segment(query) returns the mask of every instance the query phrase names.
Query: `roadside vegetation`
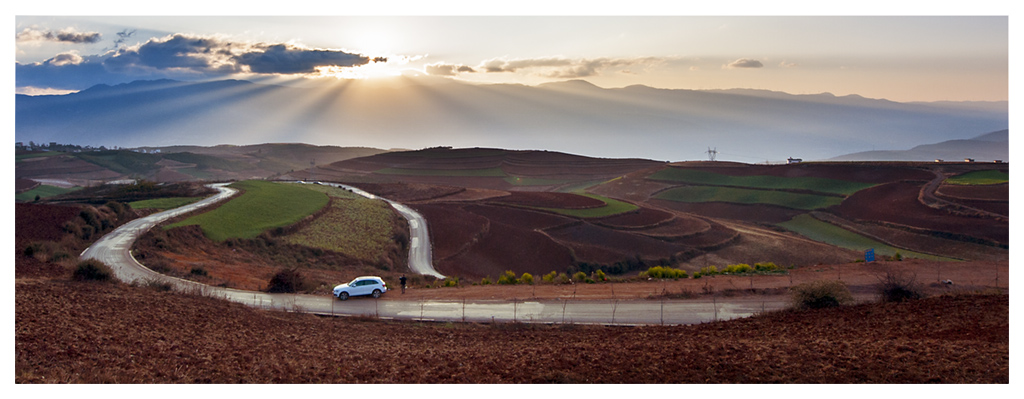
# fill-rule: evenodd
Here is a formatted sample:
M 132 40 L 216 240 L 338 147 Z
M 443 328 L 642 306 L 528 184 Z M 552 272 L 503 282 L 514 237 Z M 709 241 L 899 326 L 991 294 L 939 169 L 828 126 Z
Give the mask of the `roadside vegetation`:
M 244 181 L 232 184 L 231 187 L 237 188 L 245 192 L 215 209 L 189 218 L 165 227 L 170 228 L 191 225 L 199 225 L 206 236 L 215 241 L 223 241 L 229 238 L 254 238 L 264 231 L 293 224 L 323 208 L 328 202 L 328 197 L 323 193 L 298 185 L 257 181 Z
M 965 185 L 990 185 L 1008 183 L 1009 179 L 1009 174 L 1005 172 L 997 170 L 982 170 L 969 172 L 948 178 L 944 182 L 948 184 Z
M 782 191 L 713 186 L 683 186 L 664 191 L 654 196 L 653 198 L 672 201 L 692 203 L 711 202 L 724 202 L 744 204 L 763 204 L 780 206 L 794 209 L 809 210 L 819 209 L 837 205 L 843 200 L 839 197 Z
M 166 198 L 159 198 L 146 200 L 134 201 L 127 204 L 133 209 L 141 210 L 144 209 L 153 209 L 161 211 L 175 208 L 196 202 L 202 199 L 202 197 L 170 197 Z

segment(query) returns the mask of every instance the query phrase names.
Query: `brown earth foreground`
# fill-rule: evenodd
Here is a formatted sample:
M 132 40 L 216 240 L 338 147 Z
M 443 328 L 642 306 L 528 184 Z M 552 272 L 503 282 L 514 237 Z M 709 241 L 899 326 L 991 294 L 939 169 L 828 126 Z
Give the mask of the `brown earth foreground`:
M 690 326 L 613 327 L 572 325 L 474 324 L 391 322 L 362 318 L 336 318 L 258 310 L 220 300 L 113 283 L 70 282 L 65 280 L 19 279 L 15 281 L 15 383 L 653 383 L 1009 383 L 1009 295 L 946 295 L 897 304 L 871 303 L 826 310 L 774 312 L 745 319 Z

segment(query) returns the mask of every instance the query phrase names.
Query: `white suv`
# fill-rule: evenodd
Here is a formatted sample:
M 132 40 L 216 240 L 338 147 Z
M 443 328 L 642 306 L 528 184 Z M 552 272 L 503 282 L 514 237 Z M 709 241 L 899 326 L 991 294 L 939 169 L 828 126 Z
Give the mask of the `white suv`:
M 362 276 L 357 278 L 346 284 L 342 284 L 334 287 L 333 292 L 334 296 L 341 300 L 347 300 L 350 296 L 371 295 L 375 298 L 379 298 L 381 294 L 387 291 L 386 283 L 380 277 L 374 276 Z

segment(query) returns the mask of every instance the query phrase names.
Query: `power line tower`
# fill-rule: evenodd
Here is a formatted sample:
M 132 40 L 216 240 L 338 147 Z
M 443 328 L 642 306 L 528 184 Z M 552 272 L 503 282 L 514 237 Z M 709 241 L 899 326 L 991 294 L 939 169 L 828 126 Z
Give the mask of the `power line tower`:
M 715 162 L 717 154 L 718 153 L 717 148 L 713 149 L 710 147 L 707 148 L 709 149 L 705 152 L 707 153 L 709 157 L 709 161 Z

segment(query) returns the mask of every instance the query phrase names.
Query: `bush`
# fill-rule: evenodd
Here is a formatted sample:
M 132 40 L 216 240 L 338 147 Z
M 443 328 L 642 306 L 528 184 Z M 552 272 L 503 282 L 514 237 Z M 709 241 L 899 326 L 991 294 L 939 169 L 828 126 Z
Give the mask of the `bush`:
M 305 287 L 305 280 L 298 270 L 293 268 L 294 269 L 285 269 L 278 272 L 270 279 L 267 290 L 268 293 L 294 293 L 303 290 Z
M 694 273 L 694 278 L 700 278 L 703 276 L 710 276 L 720 274 L 716 266 L 712 265 L 710 266 L 702 267 L 699 271 Z
M 482 278 L 480 284 L 483 285 L 488 285 L 492 284 L 492 281 L 486 276 Z
M 507 270 L 498 278 L 497 283 L 504 285 L 514 285 L 518 282 L 516 277 L 513 271 Z
M 640 277 L 644 277 L 656 279 L 661 279 L 672 278 L 670 279 L 688 278 L 688 273 L 684 270 L 668 267 L 656 266 L 640 273 Z
M 742 264 L 728 265 L 722 273 L 729 274 L 736 274 L 751 273 L 754 269 L 747 264 Z
M 542 277 L 542 281 L 546 283 L 554 283 L 555 279 L 558 275 L 558 273 L 554 271 L 551 272 L 543 276 Z
M 534 283 L 534 279 L 532 275 L 529 273 L 524 272 L 520 278 L 519 281 L 520 283 L 525 284 L 531 285 Z
M 754 270 L 758 272 L 775 272 L 780 270 L 781 268 L 772 262 L 761 263 L 759 262 L 754 264 Z
M 575 273 L 572 278 L 573 281 L 578 282 L 584 282 L 587 278 L 587 274 L 581 271 L 576 273 Z
M 571 280 L 566 273 L 560 273 L 555 281 L 560 284 L 567 284 L 571 283 Z
M 607 281 L 607 277 L 603 270 L 599 269 L 594 273 L 594 279 L 597 281 L 602 282 Z
M 73 274 L 73 279 L 77 281 L 108 281 L 112 279 L 113 273 L 111 269 L 101 261 L 94 259 L 90 259 L 79 262 Z
M 900 272 L 894 273 L 890 271 L 883 276 L 879 278 L 880 282 L 879 293 L 881 302 L 902 302 L 908 300 L 920 299 L 924 296 L 922 287 L 916 280 L 916 275 L 907 276 Z
M 843 282 L 832 280 L 825 280 L 801 284 L 791 288 L 792 292 L 792 299 L 795 307 L 803 309 L 816 309 L 836 307 L 853 301 L 853 298 L 847 286 Z
M 459 286 L 459 278 L 457 277 L 446 277 L 443 284 L 444 287 L 455 287 Z

